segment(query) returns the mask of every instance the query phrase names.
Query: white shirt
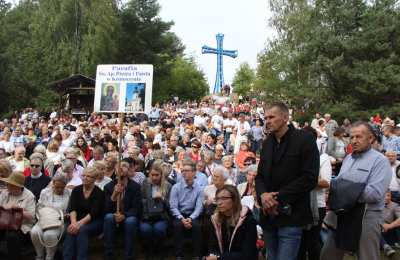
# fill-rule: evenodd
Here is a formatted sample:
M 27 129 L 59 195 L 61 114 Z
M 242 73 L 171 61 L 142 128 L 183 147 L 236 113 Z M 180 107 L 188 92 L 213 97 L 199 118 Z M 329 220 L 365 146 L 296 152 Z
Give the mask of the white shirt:
M 232 118 L 233 119 L 226 118 L 223 122 L 224 126 L 226 126 L 226 128 L 225 129 L 227 133 L 232 133 L 233 131 L 233 129 L 236 125 L 238 121 L 236 120 L 238 119 Z
M 400 163 L 400 161 L 396 161 L 394 165 L 392 165 L 392 178 L 389 187 L 390 191 L 400 191 L 400 186 L 397 179 L 396 173 L 396 169 L 397 167 Z
M 206 121 L 204 117 L 197 115 L 194 118 L 194 126 L 199 127 L 205 127 L 206 125 Z
M 3 148 L 6 152 L 11 154 L 15 149 L 14 145 L 13 143 L 8 141 L 3 140 L 1 141 L 0 142 L 0 148 Z
M 222 131 L 223 120 L 222 116 L 221 116 L 217 114 L 213 116 L 211 120 L 213 127 L 214 128 L 219 131 Z
M 326 180 L 329 184 L 332 176 L 332 169 L 330 161 L 330 158 L 328 154 L 325 153 L 320 155 L 320 164 L 319 179 L 321 179 Z M 317 198 L 317 202 L 318 208 L 322 208 L 326 207 L 326 203 L 325 198 L 326 189 L 317 188 L 316 190 Z
M 112 179 L 110 177 L 106 176 L 104 176 L 104 177 L 99 183 L 96 179 L 95 184 L 95 185 L 101 189 L 102 190 L 104 190 L 104 188 L 108 183 L 112 181 Z

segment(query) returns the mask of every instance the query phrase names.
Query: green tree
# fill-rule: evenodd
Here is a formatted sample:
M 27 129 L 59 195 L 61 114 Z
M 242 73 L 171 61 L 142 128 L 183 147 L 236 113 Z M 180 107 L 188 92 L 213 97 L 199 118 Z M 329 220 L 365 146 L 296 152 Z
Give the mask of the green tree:
M 204 73 L 198 69 L 198 67 L 193 58 L 178 57 L 174 62 L 172 66 L 171 72 L 168 77 L 164 78 L 165 82 L 164 84 L 170 86 L 167 88 L 159 89 L 159 91 L 155 93 L 156 100 L 165 100 L 174 96 L 178 96 L 182 100 L 197 100 L 205 96 L 208 92 L 209 88 L 204 76 Z
M 237 69 L 233 79 L 233 84 L 232 82 L 234 92 L 240 95 L 247 96 L 249 96 L 253 90 L 253 86 L 255 81 L 256 76 L 254 71 L 247 62 L 240 64 L 239 68 Z
M 124 8 L 120 11 L 121 27 L 122 27 L 118 43 L 118 62 L 128 64 L 154 64 L 153 102 L 165 101 L 166 96 L 162 93 L 171 92 L 171 84 L 167 81 L 170 77 L 171 71 L 174 65 L 174 61 L 177 57 L 182 55 L 184 48 L 179 39 L 175 34 L 170 31 L 173 22 L 165 22 L 159 16 L 160 7 L 156 0 L 130 0 Z
M 313 1 L 299 0 L 270 0 L 270 5 L 273 12 L 271 23 L 277 30 L 278 36 L 267 44 L 266 48 L 259 56 L 259 64 L 257 71 L 256 88 L 260 91 L 264 92 L 267 99 L 282 99 L 298 110 L 306 108 L 311 112 L 319 110 L 328 111 L 338 117 L 366 118 L 371 114 L 377 112 L 394 115 L 398 114 L 400 94 L 399 81 L 399 71 L 400 11 L 395 0 L 365 1 L 317 0 Z

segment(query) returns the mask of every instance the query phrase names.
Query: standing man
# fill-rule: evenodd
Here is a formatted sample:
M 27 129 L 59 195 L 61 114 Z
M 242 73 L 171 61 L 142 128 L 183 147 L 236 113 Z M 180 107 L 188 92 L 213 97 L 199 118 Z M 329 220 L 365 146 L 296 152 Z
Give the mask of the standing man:
M 374 149 L 371 149 L 371 145 L 374 140 L 374 135 L 373 128 L 367 122 L 356 122 L 351 129 L 350 138 L 353 150 L 352 155 L 345 158 L 342 165 L 341 171 L 335 181 L 345 180 L 357 183 L 366 183 L 365 190 L 361 193 L 358 203 L 365 204 L 365 210 L 360 219 L 361 223 L 361 234 L 358 243 L 359 247 L 356 251 L 358 260 L 380 260 L 380 243 L 382 216 L 382 211 L 385 205 L 384 198 L 392 177 L 392 171 L 388 160 L 385 156 Z M 335 240 L 336 234 L 342 231 L 337 228 L 336 232 L 330 231 L 321 253 L 321 259 L 328 260 L 342 260 L 346 251 L 338 247 Z M 344 201 L 346 194 L 340 194 Z M 353 217 L 352 221 L 355 221 Z
M 261 216 L 261 222 L 264 232 L 265 240 L 267 247 L 267 258 L 271 260 L 292 260 L 297 259 L 303 228 L 313 221 L 310 205 L 310 191 L 316 187 L 318 181 L 319 163 L 319 155 L 316 143 L 311 134 L 288 125 L 289 111 L 286 105 L 282 103 L 274 103 L 265 111 L 266 129 L 271 133 L 263 143 L 256 181 L 256 190 L 263 209 Z
M 325 126 L 326 132 L 328 136 L 328 138 L 332 138 L 335 131 L 339 126 L 337 122 L 333 119 L 332 119 L 330 114 L 325 114 L 324 116 L 325 122 Z

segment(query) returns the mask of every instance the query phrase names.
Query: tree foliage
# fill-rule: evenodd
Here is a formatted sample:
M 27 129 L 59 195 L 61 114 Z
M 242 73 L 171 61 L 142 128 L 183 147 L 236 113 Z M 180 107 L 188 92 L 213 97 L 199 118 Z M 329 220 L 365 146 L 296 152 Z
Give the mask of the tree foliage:
M 320 110 L 332 112 L 337 117 L 365 118 L 372 113 L 380 112 L 384 114 L 395 116 L 399 114 L 400 89 L 399 84 L 400 61 L 399 57 L 400 29 L 400 10 L 395 0 L 377 0 L 373 1 L 353 0 L 349 1 L 337 0 L 270 0 L 270 5 L 273 12 L 271 23 L 277 30 L 278 36 L 268 43 L 266 48 L 259 56 L 256 87 L 265 92 L 267 100 L 282 99 L 289 103 L 298 110 L 308 109 L 309 113 Z
M 233 79 L 233 84 L 232 82 L 234 92 L 240 95 L 247 95 L 251 92 L 252 92 L 253 88 L 252 88 L 256 77 L 255 72 L 246 61 L 245 63 L 240 64 L 239 68 L 237 69 Z
M 183 58 L 184 47 L 179 39 L 171 30 L 172 22 L 163 21 L 159 16 L 159 6 L 156 0 L 130 0 L 123 3 L 117 0 L 93 0 L 89 1 L 75 0 L 22 0 L 16 5 L 12 7 L 4 0 L 0 0 L 0 94 L 3 100 L 0 104 L 0 114 L 27 106 L 33 106 L 45 110 L 56 104 L 56 95 L 49 88 L 47 83 L 64 78 L 76 73 L 80 73 L 94 78 L 97 64 L 154 64 L 153 102 L 163 101 L 174 87 L 172 85 L 184 78 L 195 83 L 186 85 L 192 86 L 194 91 L 187 97 L 198 98 L 205 93 L 202 88 L 204 81 L 204 75 L 197 68 L 193 60 Z M 177 74 L 178 66 L 183 66 L 182 70 Z

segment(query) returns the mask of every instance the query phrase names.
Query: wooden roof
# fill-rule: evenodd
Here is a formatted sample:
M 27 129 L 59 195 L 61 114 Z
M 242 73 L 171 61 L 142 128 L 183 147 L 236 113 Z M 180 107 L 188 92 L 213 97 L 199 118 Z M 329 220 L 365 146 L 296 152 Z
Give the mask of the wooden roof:
M 80 74 L 76 74 L 66 78 L 56 81 L 48 83 L 48 86 L 52 88 L 55 91 L 64 93 L 69 91 L 67 90 L 86 89 L 94 89 L 95 87 L 95 80 L 86 76 Z

